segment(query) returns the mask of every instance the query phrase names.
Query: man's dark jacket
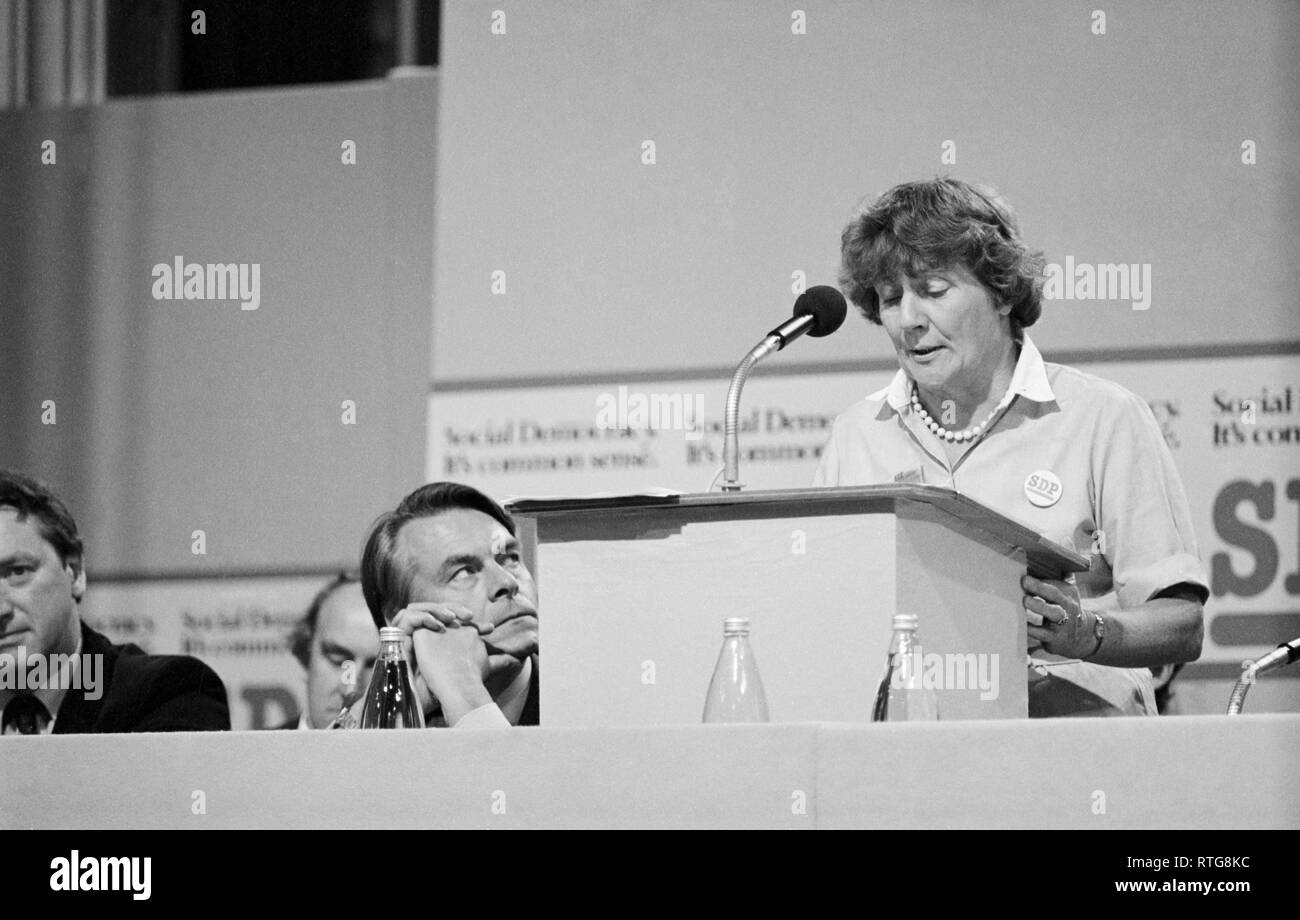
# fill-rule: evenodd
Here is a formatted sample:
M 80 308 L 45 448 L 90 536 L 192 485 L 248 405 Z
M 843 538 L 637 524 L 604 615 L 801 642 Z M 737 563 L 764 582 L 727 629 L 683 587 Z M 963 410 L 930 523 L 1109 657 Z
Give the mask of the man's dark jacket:
M 193 657 L 178 655 L 149 655 L 133 644 L 117 645 L 82 623 L 82 654 L 104 655 L 99 699 L 87 700 L 83 674 L 83 689 L 69 689 L 60 705 L 52 734 L 151 732 L 229 730 L 231 726 L 226 692 L 222 681 L 210 667 Z

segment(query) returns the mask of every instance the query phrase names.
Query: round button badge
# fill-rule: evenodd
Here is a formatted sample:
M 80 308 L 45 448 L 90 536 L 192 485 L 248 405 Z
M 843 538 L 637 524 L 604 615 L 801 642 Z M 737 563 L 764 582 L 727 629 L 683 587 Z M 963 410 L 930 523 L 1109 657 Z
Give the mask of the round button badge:
M 1027 478 L 1024 484 L 1024 492 L 1029 501 L 1035 506 L 1044 508 L 1052 506 L 1058 502 L 1062 493 L 1062 484 L 1059 478 L 1052 472 L 1044 469 L 1033 472 Z

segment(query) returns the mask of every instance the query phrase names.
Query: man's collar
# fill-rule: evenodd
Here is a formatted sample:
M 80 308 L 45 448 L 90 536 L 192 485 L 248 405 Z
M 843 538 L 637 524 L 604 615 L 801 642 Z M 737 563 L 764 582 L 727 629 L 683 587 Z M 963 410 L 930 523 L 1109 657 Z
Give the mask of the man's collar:
M 1012 394 L 1037 402 L 1051 402 L 1055 399 L 1041 354 L 1027 333 L 1022 333 L 1021 349 L 1009 388 Z M 872 394 L 867 398 L 875 400 L 884 399 L 889 407 L 900 414 L 910 401 L 913 382 L 901 368 L 888 386 Z
M 51 714 L 52 721 L 57 719 L 59 711 L 68 691 L 69 672 L 61 673 L 57 689 L 47 689 L 36 693 Z M 69 660 L 76 660 L 80 658 L 84 647 L 81 631 L 78 627 L 76 646 Z M 85 682 L 87 675 L 87 668 L 80 666 L 85 663 L 78 661 L 76 667 L 80 669 L 81 689 L 85 689 Z M 102 669 L 98 672 L 102 682 Z M 103 686 L 97 688 L 102 695 Z
M 66 666 L 60 669 L 56 680 L 50 671 L 56 659 L 53 653 L 45 657 L 43 687 L 29 688 L 31 692 L 45 707 L 51 718 L 51 723 L 57 718 L 59 710 L 67 694 L 72 675 L 71 662 L 78 658 L 84 649 L 80 626 L 78 626 L 76 644 L 72 653 L 57 659 Z M 18 691 L 8 691 L 0 696 L 0 710 L 15 696 L 18 695 Z M 79 661 L 77 666 L 81 687 L 85 690 L 86 669 L 80 667 Z M 26 662 L 19 663 L 15 655 L 14 667 L 26 667 Z M 99 679 L 102 681 L 102 671 Z

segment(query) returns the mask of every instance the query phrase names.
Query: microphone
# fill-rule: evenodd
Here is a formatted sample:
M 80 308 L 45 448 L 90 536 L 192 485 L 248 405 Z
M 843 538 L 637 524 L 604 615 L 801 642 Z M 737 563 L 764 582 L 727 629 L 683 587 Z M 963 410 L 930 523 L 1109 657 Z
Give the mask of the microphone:
M 1271 671 L 1280 669 L 1300 659 L 1300 637 L 1284 643 L 1272 651 L 1245 666 L 1243 673 L 1234 687 L 1230 699 L 1227 714 L 1237 716 L 1240 712 L 1246 695 L 1250 687 L 1258 677 Z
M 723 491 L 739 491 L 744 487 L 738 482 L 739 427 L 738 422 L 741 390 L 750 372 L 759 361 L 771 354 L 782 349 L 802 335 L 808 334 L 814 337 L 823 337 L 836 331 L 843 323 L 847 310 L 846 302 L 842 294 L 832 286 L 820 285 L 806 290 L 796 301 L 792 317 L 771 331 L 747 353 L 735 370 L 729 387 L 725 410 L 724 473 Z
M 806 333 L 813 337 L 823 337 L 835 332 L 844 321 L 847 309 L 843 295 L 833 287 L 820 285 L 806 290 L 796 301 L 792 317 L 768 333 L 768 337 L 775 336 L 781 340 L 777 350 L 781 350 L 802 335 Z
M 1274 650 L 1254 662 L 1253 667 L 1256 676 L 1284 667 L 1300 659 L 1300 637 L 1281 644 Z

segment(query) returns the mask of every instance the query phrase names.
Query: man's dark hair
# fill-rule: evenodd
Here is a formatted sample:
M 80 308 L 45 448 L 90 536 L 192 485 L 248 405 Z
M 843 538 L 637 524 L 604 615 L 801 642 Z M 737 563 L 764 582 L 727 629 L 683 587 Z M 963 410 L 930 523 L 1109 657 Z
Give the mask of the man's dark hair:
M 377 626 L 381 628 L 389 623 L 392 617 L 408 603 L 413 573 L 407 561 L 397 558 L 397 536 L 404 525 L 419 518 L 433 517 L 450 510 L 463 509 L 478 511 L 491 517 L 503 525 L 513 537 L 517 533 L 514 521 L 500 505 L 483 493 L 469 486 L 451 482 L 434 482 L 420 487 L 405 497 L 394 511 L 383 514 L 373 524 L 364 546 L 361 563 L 361 582 L 367 605 Z
M 298 621 L 290 635 L 289 644 L 291 652 L 304 668 L 308 667 L 310 659 L 310 649 L 320 612 L 328 598 L 342 586 L 359 583 L 359 576 L 354 573 L 344 571 L 339 573 L 316 593 L 302 619 Z
M 62 501 L 43 483 L 22 473 L 0 468 L 0 507 L 10 507 L 15 509 L 19 522 L 33 516 L 39 535 L 54 547 L 64 565 L 72 563 L 79 570 L 84 558 L 84 546 L 74 519 Z

